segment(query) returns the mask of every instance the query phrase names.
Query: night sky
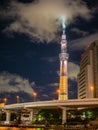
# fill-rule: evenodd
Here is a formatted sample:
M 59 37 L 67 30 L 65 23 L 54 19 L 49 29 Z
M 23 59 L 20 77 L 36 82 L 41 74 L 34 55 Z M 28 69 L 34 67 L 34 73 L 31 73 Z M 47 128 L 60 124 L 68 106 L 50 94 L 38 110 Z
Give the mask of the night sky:
M 15 103 L 17 94 L 19 97 L 19 102 L 23 102 L 34 101 L 33 93 L 34 91 L 38 94 L 36 100 L 53 100 L 57 99 L 57 92 L 56 92 L 59 87 L 59 73 L 60 63 L 59 58 L 61 37 L 62 33 L 61 18 L 62 15 L 66 17 L 66 23 L 65 21 L 66 29 L 66 34 L 68 45 L 69 60 L 68 61 L 68 69 L 69 99 L 77 98 L 77 75 L 79 72 L 79 66 L 81 58 L 81 54 L 85 51 L 88 45 L 95 40 L 98 40 L 98 0 L 65 0 L 10 0 L 0 0 L 0 101 L 2 102 L 5 97 L 7 98 L 7 103 Z

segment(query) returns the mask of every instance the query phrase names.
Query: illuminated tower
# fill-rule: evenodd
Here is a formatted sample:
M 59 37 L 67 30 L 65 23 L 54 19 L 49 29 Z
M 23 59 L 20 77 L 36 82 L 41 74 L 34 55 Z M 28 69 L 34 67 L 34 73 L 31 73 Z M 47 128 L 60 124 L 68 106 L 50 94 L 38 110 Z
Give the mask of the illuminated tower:
M 66 38 L 65 31 L 63 28 L 63 32 L 61 42 L 61 53 L 59 54 L 60 62 L 60 77 L 59 92 L 59 98 L 58 96 L 59 100 L 67 100 L 68 98 L 68 82 L 67 67 L 67 62 L 68 58 L 67 47 L 67 43 Z

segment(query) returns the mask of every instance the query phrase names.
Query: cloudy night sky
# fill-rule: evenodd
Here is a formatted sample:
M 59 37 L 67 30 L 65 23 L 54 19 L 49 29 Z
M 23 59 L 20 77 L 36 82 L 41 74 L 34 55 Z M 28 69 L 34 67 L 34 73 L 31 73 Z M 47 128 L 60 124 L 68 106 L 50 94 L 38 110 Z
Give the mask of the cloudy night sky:
M 64 16 L 66 17 L 65 26 L 66 24 L 66 34 L 68 45 L 69 60 L 68 61 L 68 82 L 69 86 L 68 91 L 69 95 L 69 99 L 77 98 L 77 75 L 79 72 L 79 66 L 81 58 L 81 54 L 85 51 L 88 45 L 95 40 L 98 40 L 98 0 L 0 0 L 0 101 L 2 102 L 5 97 L 8 99 L 7 103 L 15 103 L 17 94 L 19 97 L 19 101 L 22 102 L 34 101 L 33 92 L 36 91 L 37 93 L 37 100 L 50 100 L 57 99 L 57 93 L 56 91 L 59 87 L 59 73 L 60 63 L 59 59 L 60 47 L 61 36 L 62 34 L 61 17 Z

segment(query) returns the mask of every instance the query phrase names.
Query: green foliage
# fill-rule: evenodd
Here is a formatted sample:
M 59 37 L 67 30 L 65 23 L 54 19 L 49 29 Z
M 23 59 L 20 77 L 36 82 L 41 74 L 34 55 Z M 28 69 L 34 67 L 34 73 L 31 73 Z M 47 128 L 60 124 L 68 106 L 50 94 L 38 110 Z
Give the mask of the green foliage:
M 98 118 L 98 108 L 85 108 L 87 109 L 83 109 L 77 110 L 78 109 L 74 110 L 68 110 L 67 113 L 67 123 L 70 124 L 80 124 L 81 122 L 81 124 L 85 122 L 83 121 L 89 122 L 87 121 L 93 120 L 97 118 Z
M 17 118 L 18 115 L 15 113 L 11 113 L 11 121 L 12 121 Z
M 61 119 L 60 118 L 62 114 L 60 113 L 62 113 L 60 109 L 42 109 L 38 114 L 35 118 L 34 116 L 34 121 L 33 119 L 34 123 L 41 123 L 41 124 L 45 122 L 46 120 L 51 124 L 56 124 L 54 123 L 60 124 L 61 123 Z
M 5 121 L 6 119 L 6 113 L 1 113 L 0 116 L 0 121 Z

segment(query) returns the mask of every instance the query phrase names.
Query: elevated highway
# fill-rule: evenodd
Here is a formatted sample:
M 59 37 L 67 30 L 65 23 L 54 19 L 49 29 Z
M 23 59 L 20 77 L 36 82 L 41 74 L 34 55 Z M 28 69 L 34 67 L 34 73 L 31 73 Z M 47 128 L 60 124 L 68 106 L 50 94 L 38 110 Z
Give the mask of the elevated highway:
M 34 115 L 34 109 L 43 109 L 54 108 L 52 109 L 56 108 L 60 108 L 62 111 L 62 124 L 66 123 L 66 117 L 67 119 L 66 115 L 67 109 L 72 108 L 83 108 L 87 107 L 85 108 L 92 107 L 90 108 L 98 107 L 98 98 L 94 98 L 90 99 L 80 99 L 66 100 L 67 101 L 62 100 L 58 101 L 60 100 L 43 101 L 30 102 L 24 103 L 11 104 L 5 105 L 2 107 L 0 108 L 6 111 L 6 123 L 9 123 L 10 121 L 10 116 L 11 110 L 24 109 L 29 109 L 30 111 L 30 121 L 31 123 Z
M 5 109 L 10 109 L 25 108 L 42 108 L 46 107 L 44 108 L 49 107 L 47 108 L 52 107 L 97 107 L 98 105 L 98 98 L 93 98 L 91 99 L 77 99 L 62 101 L 64 100 L 60 101 L 58 100 L 44 101 L 40 101 L 32 102 L 22 103 L 12 104 L 6 105 L 2 108 Z

